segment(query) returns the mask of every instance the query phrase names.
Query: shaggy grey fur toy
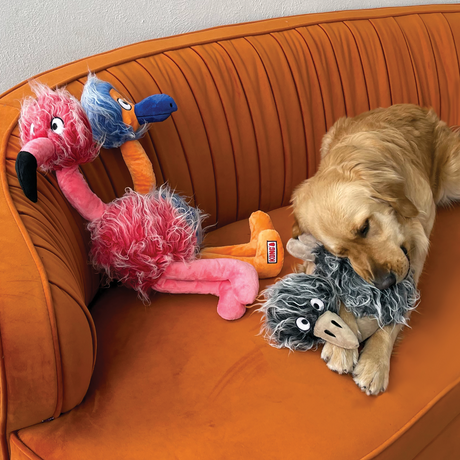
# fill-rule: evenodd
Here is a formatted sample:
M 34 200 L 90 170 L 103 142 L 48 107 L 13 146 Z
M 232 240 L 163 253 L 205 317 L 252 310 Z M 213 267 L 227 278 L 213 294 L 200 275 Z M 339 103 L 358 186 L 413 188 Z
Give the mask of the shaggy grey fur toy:
M 316 261 L 315 274 L 327 277 L 334 283 L 339 297 L 346 308 L 359 318 L 366 316 L 375 317 L 381 327 L 394 323 L 407 325 L 406 314 L 415 308 L 420 297 L 419 292 L 416 288 L 411 274 L 401 282 L 385 290 L 381 290 L 361 278 L 353 269 L 348 259 L 336 257 L 326 250 L 323 245 L 318 245 L 313 251 Z
M 335 287 L 331 281 L 322 276 L 312 275 L 307 275 L 303 273 L 294 273 L 286 276 L 267 288 L 263 293 L 266 301 L 259 310 L 263 313 L 262 324 L 262 332 L 271 345 L 278 348 L 288 348 L 292 350 L 306 351 L 325 341 L 315 336 L 313 332 L 317 320 L 327 310 L 338 313 L 339 309 L 339 299 Z
M 262 332 L 271 345 L 278 348 L 286 348 L 305 351 L 317 346 L 326 340 L 314 334 L 315 325 L 319 318 L 327 311 L 339 314 L 340 302 L 359 319 L 366 316 L 377 319 L 380 327 L 396 323 L 407 324 L 405 315 L 416 307 L 419 296 L 411 275 L 401 282 L 383 291 L 362 279 L 353 269 L 348 259 L 335 257 L 321 245 L 317 245 L 311 252 L 315 259 L 316 266 L 313 274 L 295 273 L 286 276 L 263 292 L 266 301 L 259 310 L 263 313 L 262 320 Z M 344 323 L 342 326 L 332 319 L 332 323 L 340 329 L 347 327 Z M 326 335 L 331 333 L 326 330 Z

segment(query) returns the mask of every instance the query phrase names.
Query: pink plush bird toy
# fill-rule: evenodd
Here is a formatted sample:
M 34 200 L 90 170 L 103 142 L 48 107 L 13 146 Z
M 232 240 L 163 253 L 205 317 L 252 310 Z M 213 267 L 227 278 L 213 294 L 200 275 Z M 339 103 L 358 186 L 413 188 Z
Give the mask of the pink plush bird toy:
M 198 236 L 201 231 L 202 215 L 198 210 L 188 205 L 185 200 L 164 186 L 143 195 L 128 189 L 125 195 L 107 204 L 101 201 L 91 190 L 78 169 L 80 165 L 94 160 L 98 154 L 98 147 L 94 143 L 90 123 L 79 102 L 64 89 L 53 90 L 35 82 L 32 87 L 38 98 L 28 98 L 22 106 L 20 128 L 22 148 L 17 157 L 16 168 L 19 182 L 26 196 L 37 203 L 37 168 L 47 171 L 55 171 L 59 186 L 71 205 L 87 220 L 92 242 L 90 257 L 96 267 L 104 270 L 109 279 L 116 279 L 137 291 L 142 300 L 147 300 L 151 289 L 168 293 L 185 293 L 212 294 L 219 297 L 217 310 L 220 316 L 227 320 L 239 319 L 246 310 L 246 305 L 253 303 L 258 293 L 258 276 L 256 270 L 246 262 L 230 259 L 197 260 L 195 255 L 199 252 Z

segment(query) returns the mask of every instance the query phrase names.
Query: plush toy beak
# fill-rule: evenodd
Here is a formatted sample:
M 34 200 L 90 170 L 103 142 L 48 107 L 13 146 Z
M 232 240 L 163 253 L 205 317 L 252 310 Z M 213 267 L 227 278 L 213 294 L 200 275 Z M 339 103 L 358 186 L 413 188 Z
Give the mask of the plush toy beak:
M 47 138 L 38 138 L 32 140 L 22 147 L 24 148 L 19 152 L 15 163 L 15 167 L 20 185 L 26 197 L 33 202 L 37 202 L 37 168 L 43 163 L 45 158 L 49 158 L 54 152 L 54 144 Z
M 148 97 L 135 105 L 134 110 L 139 124 L 158 122 L 165 121 L 171 114 L 177 110 L 177 106 L 174 100 L 169 96 L 165 94 L 157 94 Z
M 359 344 L 358 339 L 349 327 L 340 317 L 340 316 L 330 311 L 327 311 L 321 315 L 316 322 L 313 334 L 317 337 L 321 338 L 326 341 L 333 344 L 346 349 L 353 349 L 358 348 Z

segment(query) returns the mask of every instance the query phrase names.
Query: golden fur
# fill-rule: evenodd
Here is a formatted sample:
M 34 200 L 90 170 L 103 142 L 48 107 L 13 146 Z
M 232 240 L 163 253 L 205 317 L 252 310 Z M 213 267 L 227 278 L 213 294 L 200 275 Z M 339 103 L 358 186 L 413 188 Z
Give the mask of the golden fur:
M 335 255 L 348 258 L 356 272 L 368 281 L 382 288 L 404 279 L 412 268 L 416 283 L 421 275 L 429 244 L 429 238 L 435 218 L 436 205 L 445 204 L 460 198 L 460 137 L 438 118 L 434 111 L 408 104 L 400 104 L 384 109 L 378 109 L 350 118 L 339 119 L 323 138 L 321 150 L 322 160 L 316 175 L 302 183 L 294 192 L 292 199 L 295 221 L 293 237 L 303 233 L 311 234 Z M 400 327 L 387 327 L 376 332 L 367 342 L 358 360 L 357 352 L 343 350 L 330 345 L 325 345 L 322 355 L 330 368 L 341 373 L 353 371 L 356 383 L 369 394 L 377 394 L 387 388 L 391 352 Z

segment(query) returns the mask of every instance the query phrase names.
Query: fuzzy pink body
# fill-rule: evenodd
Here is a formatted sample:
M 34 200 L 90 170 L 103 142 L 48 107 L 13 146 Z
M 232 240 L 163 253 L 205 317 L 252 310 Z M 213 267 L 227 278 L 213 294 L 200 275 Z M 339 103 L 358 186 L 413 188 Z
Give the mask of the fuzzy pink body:
M 90 255 L 91 260 L 97 269 L 103 269 L 110 279 L 116 279 L 137 291 L 144 300 L 148 300 L 148 292 L 155 282 L 172 262 L 188 262 L 196 258 L 197 249 L 197 238 L 194 230 L 172 204 L 171 200 L 160 195 L 157 190 L 144 196 L 130 190 L 122 197 L 108 204 L 106 210 L 101 217 L 89 223 L 88 227 L 91 233 L 92 243 Z

